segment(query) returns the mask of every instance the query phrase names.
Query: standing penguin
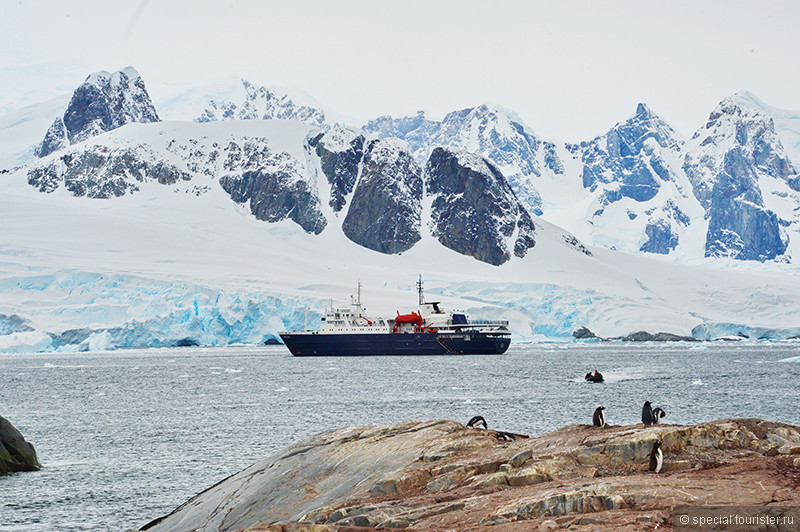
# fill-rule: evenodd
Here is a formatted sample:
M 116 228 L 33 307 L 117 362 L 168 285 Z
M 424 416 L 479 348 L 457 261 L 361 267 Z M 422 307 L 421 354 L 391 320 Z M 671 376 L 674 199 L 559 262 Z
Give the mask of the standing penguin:
M 483 429 L 487 429 L 487 425 L 485 419 L 481 416 L 475 416 L 470 419 L 466 425 L 466 427 L 471 428 L 477 429 L 481 428 Z
M 663 464 L 663 454 L 660 448 L 660 441 L 655 441 L 649 457 L 649 471 L 658 473 L 661 471 Z
M 658 407 L 654 409 L 653 408 L 652 414 L 653 424 L 658 424 L 662 418 L 666 415 L 664 410 L 659 407 Z
M 593 415 L 593 425 L 597 427 L 604 428 L 606 424 L 603 411 L 605 410 L 605 407 L 601 406 L 596 408 Z
M 645 401 L 642 410 L 642 421 L 645 427 L 647 427 L 653 424 L 653 412 L 650 401 Z

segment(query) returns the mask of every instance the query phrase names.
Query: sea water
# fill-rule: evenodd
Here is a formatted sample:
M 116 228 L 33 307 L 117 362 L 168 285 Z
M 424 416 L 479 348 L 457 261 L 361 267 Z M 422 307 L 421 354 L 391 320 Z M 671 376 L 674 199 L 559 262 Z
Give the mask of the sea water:
M 667 411 L 664 423 L 688 424 L 733 417 L 755 417 L 800 425 L 797 388 L 800 377 L 800 342 L 723 342 L 719 343 L 638 344 L 626 343 L 513 345 L 506 355 L 496 356 L 294 358 L 282 347 L 184 348 L 65 354 L 0 355 L 0 412 L 35 445 L 43 470 L 0 477 L 0 530 L 40 531 L 133 530 L 167 513 L 197 493 L 245 467 L 320 432 L 351 425 L 382 425 L 415 420 L 452 419 L 465 423 L 471 416 L 482 415 L 492 429 L 536 435 L 570 424 L 591 423 L 594 408 L 605 405 L 608 424 L 638 424 L 644 400 Z M 583 374 L 596 369 L 605 375 L 605 384 L 585 383 Z

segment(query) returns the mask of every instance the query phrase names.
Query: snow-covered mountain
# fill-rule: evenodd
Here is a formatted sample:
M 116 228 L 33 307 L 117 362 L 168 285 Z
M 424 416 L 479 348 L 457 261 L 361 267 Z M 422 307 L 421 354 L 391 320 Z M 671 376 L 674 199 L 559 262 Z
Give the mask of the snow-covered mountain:
M 584 211 L 573 213 L 584 217 L 572 223 L 585 223 L 592 240 L 597 244 L 626 251 L 668 254 L 681 245 L 684 250 L 693 243 L 691 237 L 695 227 L 704 225 L 703 212 L 684 173 L 680 170 L 683 142 L 669 125 L 643 104 L 639 104 L 635 114 L 626 121 L 618 123 L 604 135 L 569 148 L 580 164 L 580 177 L 585 197 L 583 203 Z
M 504 174 L 515 193 L 529 211 L 567 229 L 586 242 L 618 250 L 673 255 L 679 260 L 695 260 L 707 256 L 760 261 L 791 261 L 793 248 L 800 245 L 797 221 L 800 204 L 798 173 L 789 155 L 800 140 L 792 131 L 800 117 L 768 107 L 747 92 L 725 99 L 690 140 L 681 138 L 666 122 L 641 103 L 633 115 L 593 140 L 572 145 L 542 140 L 513 113 L 491 105 L 451 112 L 440 122 L 427 119 L 422 113 L 407 118 L 382 117 L 367 123 L 364 129 L 380 136 L 405 138 L 418 161 L 423 160 L 438 146 L 461 149 L 484 156 Z M 786 142 L 794 143 L 791 150 L 784 148 Z
M 205 122 L 130 120 L 130 105 L 73 105 L 70 124 L 90 124 L 74 130 L 73 141 L 26 165 L 0 175 L 0 351 L 74 350 L 163 345 L 257 343 L 318 318 L 329 299 L 344 300 L 360 277 L 371 296 L 370 310 L 391 315 L 415 302 L 413 285 L 419 272 L 436 298 L 476 316 L 509 320 L 516 339 L 571 339 L 572 332 L 584 326 L 603 336 L 621 336 L 637 330 L 662 331 L 705 338 L 741 333 L 752 337 L 785 338 L 800 334 L 800 280 L 789 264 L 751 262 L 750 270 L 690 266 L 588 246 L 570 232 L 537 216 L 519 186 L 531 186 L 545 215 L 564 218 L 593 240 L 627 243 L 636 252 L 706 254 L 706 235 L 724 235 L 729 250 L 735 232 L 745 244 L 776 216 L 780 243 L 794 234 L 795 173 L 770 120 L 732 100 L 723 102 L 693 139 L 684 140 L 644 105 L 601 137 L 575 146 L 541 141 L 510 112 L 487 105 L 450 114 L 440 123 L 425 118 L 381 119 L 363 129 L 282 119 L 232 119 Z M 128 93 L 94 101 L 132 102 Z M 124 86 L 110 74 L 108 86 Z M 139 83 L 125 84 L 135 94 Z
M 400 254 L 376 251 L 349 238 L 338 213 L 325 201 L 331 189 L 309 140 L 318 136 L 317 130 L 296 121 L 255 121 L 130 124 L 59 151 L 0 178 L 4 193 L 0 198 L 0 293 L 0 350 L 67 350 L 159 345 L 253 343 L 272 337 L 281 329 L 302 327 L 318 318 L 329 298 L 344 301 L 360 277 L 364 283 L 371 312 L 391 314 L 413 304 L 415 275 L 422 272 L 430 295 L 476 316 L 509 320 L 518 341 L 527 338 L 567 339 L 583 325 L 604 336 L 621 335 L 640 329 L 710 337 L 741 332 L 750 336 L 787 337 L 800 333 L 796 320 L 800 283 L 792 274 L 728 272 L 679 265 L 595 248 L 587 251 L 564 231 L 513 207 L 514 197 L 500 173 L 483 158 L 456 150 L 437 150 L 424 174 L 431 191 L 419 205 L 419 239 Z M 495 233 L 514 255 L 498 266 L 463 253 L 459 239 L 442 245 L 441 232 L 454 229 L 434 202 L 450 194 L 460 195 L 472 202 L 461 209 L 468 228 L 473 221 L 506 224 L 504 217 L 487 216 L 484 209 L 510 201 L 501 210 L 516 222 L 510 237 L 502 229 Z M 274 220 L 257 214 L 259 185 L 224 186 L 225 177 L 242 184 L 255 166 L 267 189 L 284 186 L 288 199 L 299 182 L 308 185 L 307 195 L 327 225 L 318 233 L 285 210 Z M 58 173 L 48 194 L 29 184 L 30 175 L 51 167 L 55 172 L 81 153 L 105 153 L 98 167 L 75 175 L 103 184 L 103 176 L 121 175 L 128 186 L 107 188 L 107 199 L 67 185 Z M 374 163 L 399 169 L 414 162 L 401 140 L 373 141 Z M 352 208 L 363 171 L 347 205 Z M 105 173 L 116 165 L 120 173 Z

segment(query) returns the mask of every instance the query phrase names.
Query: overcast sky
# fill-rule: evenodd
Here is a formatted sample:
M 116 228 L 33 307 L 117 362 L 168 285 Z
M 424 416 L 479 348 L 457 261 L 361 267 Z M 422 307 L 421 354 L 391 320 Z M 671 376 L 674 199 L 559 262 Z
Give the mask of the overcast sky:
M 292 1 L 128 1 L 70 0 L 56 1 L 0 0 L 0 109 L 5 111 L 72 91 L 92 71 L 136 67 L 156 101 L 180 83 L 202 83 L 233 74 L 263 85 L 297 87 L 341 114 L 367 119 L 385 114 L 400 115 L 424 110 L 437 119 L 449 111 L 490 102 L 512 109 L 542 137 L 572 141 L 590 139 L 633 114 L 638 102 L 644 102 L 685 136 L 694 132 L 723 97 L 747 89 L 772 107 L 800 110 L 800 1 L 678 1 L 660 2 L 548 1 Z

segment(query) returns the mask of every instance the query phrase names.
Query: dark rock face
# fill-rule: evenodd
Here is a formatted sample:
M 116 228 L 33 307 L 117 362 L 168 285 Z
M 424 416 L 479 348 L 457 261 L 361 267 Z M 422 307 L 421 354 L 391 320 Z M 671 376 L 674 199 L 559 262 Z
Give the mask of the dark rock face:
M 435 148 L 425 168 L 427 192 L 434 197 L 431 209 L 432 232 L 444 246 L 492 265 L 500 265 L 512 258 L 507 241 L 518 227 L 517 237 L 513 245 L 513 254 L 521 258 L 535 243 L 535 226 L 529 214 L 521 205 L 503 176 L 498 169 L 479 156 L 465 152 Z
M 156 181 L 162 184 L 173 184 L 181 180 L 192 179 L 189 174 L 158 158 L 145 147 L 111 149 L 100 144 L 81 151 L 66 153 L 45 166 L 34 166 L 28 170 L 28 183 L 42 192 L 52 192 L 62 185 L 76 196 L 85 196 L 91 198 L 102 198 L 119 197 L 139 190 L 138 184 L 150 181 Z
M 25 440 L 21 433 L 6 419 L 0 416 L 0 475 L 16 472 L 27 471 L 39 471 L 41 467 L 33 445 Z
M 251 212 L 257 219 L 272 222 L 290 219 L 297 223 L 307 232 L 318 234 L 325 228 L 327 223 L 320 209 L 319 199 L 315 189 L 308 183 L 306 166 L 286 152 L 275 153 L 271 148 L 268 139 L 261 137 L 235 137 L 222 144 L 210 139 L 191 139 L 187 142 L 171 141 L 166 149 L 185 160 L 188 169 L 193 172 L 210 176 L 220 175 L 219 183 L 235 202 L 248 204 Z
M 92 74 L 74 92 L 63 118 L 57 118 L 48 130 L 43 141 L 35 150 L 35 156 L 44 157 L 69 145 L 132 122 L 158 122 L 159 118 L 146 90 L 144 83 L 136 70 L 131 67 L 112 74 L 103 71 Z
M 8 315 L 0 313 L 0 335 L 12 334 L 19 332 L 27 332 L 35 330 L 34 328 L 30 326 L 28 320 L 25 319 L 16 314 Z
M 297 179 L 290 167 L 282 169 L 260 169 L 244 172 L 239 176 L 226 175 L 220 178 L 220 184 L 233 200 L 240 203 L 249 203 L 251 212 L 257 219 L 272 222 L 280 221 L 288 218 L 294 221 L 309 233 L 319 234 L 326 226 L 325 218 L 320 211 L 317 197 L 313 194 L 306 181 Z
M 37 157 L 43 157 L 68 146 L 69 142 L 66 128 L 62 117 L 57 117 L 47 131 L 44 140 L 35 148 L 34 153 Z
M 400 253 L 409 249 L 420 239 L 422 186 L 421 170 L 409 152 L 406 143 L 394 139 L 372 140 L 367 146 L 363 161 L 363 169 L 342 227 L 344 234 L 356 243 L 373 250 L 389 254 Z
M 331 187 L 330 206 L 337 212 L 341 211 L 346 202 L 345 197 L 351 193 L 355 185 L 364 151 L 364 136 L 355 130 L 336 124 L 332 129 L 316 141 L 314 147 L 320 161 L 321 168 Z
M 48 130 L 42 143 L 35 150 L 37 157 L 43 157 L 65 147 L 101 133 L 115 129 L 129 123 L 136 122 L 146 123 L 160 121 L 143 82 L 136 69 L 128 67 L 112 74 L 103 71 L 92 74 L 75 90 L 62 119 L 57 119 Z
M 739 150 L 734 149 L 726 153 L 723 172 L 718 175 L 712 189 L 711 200 L 708 210 L 709 224 L 706 242 L 706 256 L 726 256 L 742 260 L 770 260 L 784 253 L 788 245 L 787 240 L 781 229 L 777 215 L 763 207 L 763 199 L 750 165 Z
M 596 334 L 586 327 L 583 326 L 573 332 L 572 335 L 576 340 L 597 339 L 598 338 Z
M 784 181 L 793 189 L 798 175 L 787 156 L 774 127 L 773 120 L 753 109 L 747 109 L 738 104 L 735 96 L 725 100 L 712 112 L 706 125 L 693 136 L 693 148 L 684 158 L 683 167 L 693 186 L 695 195 L 706 210 L 708 225 L 705 250 L 705 256 L 722 256 L 742 260 L 772 260 L 782 255 L 788 247 L 788 240 L 777 215 L 766 207 L 759 182 L 762 178 L 769 177 Z
M 669 222 L 663 219 L 658 219 L 647 224 L 645 231 L 648 240 L 640 247 L 640 251 L 661 254 L 667 254 L 677 246 L 678 242 L 678 235 L 673 232 Z
M 77 88 L 64 115 L 64 123 L 71 143 L 79 142 L 94 135 L 120 127 L 128 123 L 137 122 L 147 123 L 159 121 L 157 113 L 149 97 L 142 79 L 133 68 L 129 67 L 121 71 L 110 74 L 106 72 L 100 72 L 90 75 L 84 83 Z

